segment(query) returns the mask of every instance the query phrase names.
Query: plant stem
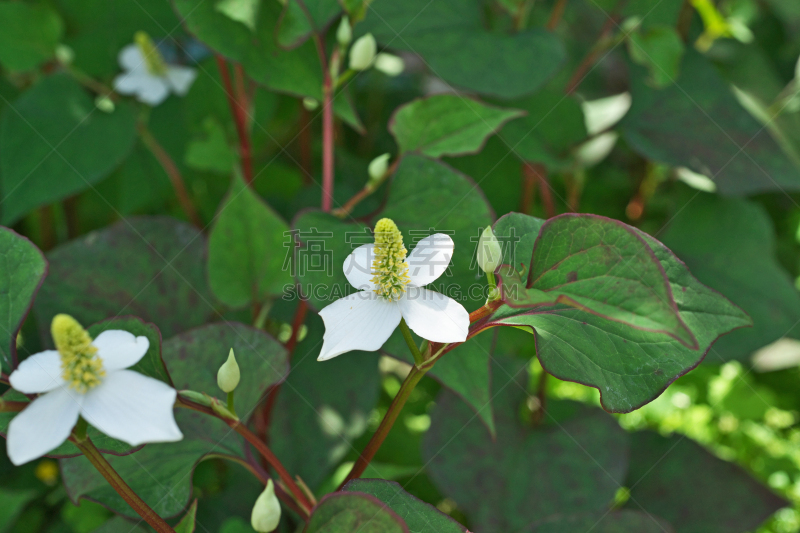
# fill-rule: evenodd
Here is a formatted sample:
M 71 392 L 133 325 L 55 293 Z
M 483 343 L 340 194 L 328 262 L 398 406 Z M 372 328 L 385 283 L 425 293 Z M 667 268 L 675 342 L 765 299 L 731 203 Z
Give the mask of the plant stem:
M 66 221 L 67 233 L 67 238 L 71 240 L 79 236 L 79 224 L 77 208 L 77 196 L 71 196 L 62 201 L 62 205 Z
M 282 464 L 262 440 L 261 440 L 243 424 L 237 420 L 233 420 L 218 415 L 211 409 L 194 403 L 179 396 L 177 405 L 208 414 L 221 420 L 247 440 L 262 456 L 278 475 L 291 492 L 295 499 L 308 514 L 313 506 Z
M 554 6 L 547 24 L 546 27 L 549 31 L 553 31 L 558 25 L 563 15 L 566 6 L 567 0 L 557 0 Z
M 374 183 L 369 183 L 352 197 L 341 207 L 333 210 L 333 214 L 338 217 L 343 218 L 349 215 L 358 203 L 371 194 L 380 187 L 387 178 L 394 174 L 400 159 L 398 159 L 391 165 L 380 179 Z
M 322 140 L 323 144 L 322 149 L 323 153 L 322 170 L 322 198 L 321 207 L 324 212 L 331 212 L 334 189 L 334 131 L 332 99 L 332 81 L 329 73 L 325 70 L 325 77 L 323 89 L 323 123 Z
M 416 365 L 422 365 L 424 361 L 423 357 L 413 338 L 410 330 L 407 324 L 402 317 L 399 326 L 400 330 L 413 356 Z
M 88 437 L 81 441 L 71 437 L 70 439 L 87 458 L 118 494 L 152 527 L 159 533 L 174 533 L 172 527 L 150 508 L 126 483 L 99 451 Z
M 382 444 L 388 434 L 411 393 L 415 387 L 426 373 L 426 371 L 414 366 L 404 381 L 400 389 L 393 400 L 387 412 L 376 431 L 362 452 L 348 475 L 338 488 L 337 490 L 341 490 L 350 480 L 355 479 L 361 476 Z
M 169 178 L 181 206 L 184 212 L 191 223 L 197 227 L 202 229 L 203 225 L 195 207 L 190 198 L 181 174 L 173 160 L 143 123 L 139 123 L 139 130 L 140 136 L 144 143 L 159 162 Z
M 247 125 L 247 111 L 248 105 L 243 87 L 244 83 L 244 75 L 240 65 L 236 65 L 237 84 L 240 90 L 235 93 L 227 62 L 223 56 L 215 55 L 216 59 L 236 128 L 239 141 L 239 151 L 243 174 L 247 184 L 251 184 L 254 178 L 253 173 L 251 147 L 249 132 Z
M 604 51 L 614 44 L 606 38 L 616 26 L 617 20 L 617 16 L 611 16 L 606 22 L 603 27 L 596 43 L 579 64 L 565 87 L 565 93 L 568 95 L 575 91 L 585 78 L 591 68 Z
M 9 401 L 5 401 L 0 398 L 0 412 L 19 412 L 29 405 L 29 402 Z
M 235 391 L 232 391 L 227 393 L 227 408 L 229 412 L 235 415 L 236 415 L 235 409 L 234 392 Z
M 547 170 L 545 166 L 537 163 L 524 163 L 523 168 L 523 172 L 526 180 L 534 181 L 538 182 L 543 204 L 547 218 L 552 218 L 556 213 L 555 207 L 549 182 L 547 176 Z

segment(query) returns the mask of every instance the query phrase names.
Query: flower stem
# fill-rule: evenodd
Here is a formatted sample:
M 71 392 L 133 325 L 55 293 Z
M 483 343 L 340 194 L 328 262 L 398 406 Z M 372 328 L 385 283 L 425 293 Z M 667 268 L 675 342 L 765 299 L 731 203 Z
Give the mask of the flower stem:
M 140 122 L 139 127 L 140 138 L 160 163 L 169 178 L 181 206 L 187 217 L 194 226 L 202 229 L 203 225 L 196 209 L 190 198 L 182 176 L 176 165 L 171 158 L 144 124 Z
M 388 434 L 411 393 L 425 374 L 427 370 L 414 366 L 404 381 L 400 389 L 393 400 L 387 412 L 375 433 L 360 455 L 347 477 L 341 484 L 337 490 L 341 490 L 350 480 L 355 479 L 361 476 L 380 447 Z
M 242 169 L 246 183 L 249 184 L 254 180 L 250 137 L 247 125 L 248 104 L 244 90 L 244 75 L 241 67 L 237 65 L 236 70 L 238 91 L 234 91 L 227 62 L 223 56 L 215 55 L 216 59 L 236 128 L 239 141 L 239 150 Z
M 227 393 L 227 408 L 231 413 L 235 415 L 235 413 L 234 391 L 232 391 Z
M 323 152 L 322 173 L 322 198 L 321 207 L 324 212 L 331 212 L 334 189 L 334 127 L 332 97 L 333 88 L 331 78 L 329 72 L 325 68 L 325 76 L 323 90 L 323 125 L 322 138 L 323 144 L 322 148 Z
M 81 441 L 71 437 L 70 439 L 121 497 L 152 527 L 159 533 L 174 533 L 173 528 L 144 502 L 129 486 L 113 468 L 88 437 Z
M 408 346 L 414 358 L 415 363 L 418 367 L 424 363 L 424 359 L 412 336 L 411 332 L 403 317 L 399 324 L 402 335 Z
M 295 499 L 307 514 L 314 507 L 296 483 L 282 464 L 261 439 L 253 433 L 244 425 L 237 420 L 234 420 L 217 415 L 214 411 L 209 408 L 194 403 L 178 396 L 177 406 L 183 407 L 208 414 L 221 420 L 247 440 L 262 456 L 278 475 L 291 492 Z

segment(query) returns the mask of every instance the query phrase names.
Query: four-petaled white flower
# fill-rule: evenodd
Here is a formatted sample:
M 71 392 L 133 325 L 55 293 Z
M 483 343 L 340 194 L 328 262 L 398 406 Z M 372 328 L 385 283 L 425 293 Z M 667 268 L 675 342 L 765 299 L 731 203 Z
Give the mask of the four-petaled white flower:
M 402 241 L 402 235 L 391 219 L 382 219 L 375 226 L 375 244 L 363 245 L 353 251 L 345 260 L 343 268 L 348 281 L 360 291 L 335 301 L 320 311 L 325 327 L 324 341 L 318 360 L 326 360 L 352 350 L 376 351 L 380 348 L 403 319 L 411 329 L 421 337 L 433 342 L 449 343 L 466 341 L 469 327 L 469 314 L 461 304 L 443 294 L 423 288 L 443 274 L 451 261 L 454 245 L 449 235 L 437 233 L 420 240 L 406 260 L 406 250 Z
M 165 383 L 127 369 L 142 359 L 149 347 L 149 339 L 120 330 L 105 330 L 94 339 L 70 316 L 61 314 L 53 318 L 52 333 L 57 349 L 37 353 L 24 360 L 9 378 L 12 388 L 26 394 L 41 394 L 9 423 L 7 438 L 7 453 L 13 464 L 20 465 L 42 456 L 56 448 L 67 439 L 80 416 L 103 433 L 134 446 L 144 443 L 177 441 L 183 438 L 172 413 L 177 392 Z
M 197 76 L 196 69 L 184 66 L 167 64 L 163 59 L 152 40 L 144 32 L 137 32 L 135 39 L 136 43 L 128 45 L 121 50 L 118 57 L 118 61 L 124 72 L 116 77 L 113 84 L 116 91 L 122 94 L 135 95 L 138 100 L 153 106 L 157 105 L 164 101 L 171 92 L 181 96 L 186 94 Z

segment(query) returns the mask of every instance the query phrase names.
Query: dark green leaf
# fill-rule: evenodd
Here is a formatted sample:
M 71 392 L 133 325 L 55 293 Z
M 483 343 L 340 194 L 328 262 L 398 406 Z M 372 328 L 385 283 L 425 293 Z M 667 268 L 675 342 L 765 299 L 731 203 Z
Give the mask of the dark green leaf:
M 117 103 L 115 112 L 108 114 L 97 110 L 89 96 L 79 84 L 67 75 L 57 74 L 46 78 L 25 93 L 10 106 L 4 109 L 0 123 L 0 187 L 5 198 L 2 207 L 2 220 L 4 224 L 12 223 L 33 208 L 56 201 L 89 188 L 110 174 L 132 149 L 135 138 L 135 119 L 132 107 L 124 102 Z
M 646 67 L 650 74 L 649 81 L 651 85 L 662 88 L 674 83 L 679 73 L 679 69 L 684 50 L 683 41 L 673 26 L 656 26 L 642 32 L 632 32 L 628 38 L 628 47 L 631 58 L 637 63 Z
M 154 324 L 146 322 L 136 317 L 119 317 L 100 322 L 92 325 L 87 328 L 90 335 L 95 338 L 104 331 L 111 330 L 122 330 L 127 331 L 137 336 L 146 336 L 149 341 L 149 348 L 144 357 L 135 365 L 131 369 L 145 375 L 162 381 L 168 384 L 172 384 L 163 361 L 161 351 L 161 335 L 159 330 Z
M 357 493 L 340 493 L 329 494 L 322 499 L 314 510 L 305 528 L 303 533 L 409 533 L 409 529 L 400 517 L 393 512 L 379 500 L 367 494 Z
M 693 198 L 672 221 L 663 235 L 663 241 L 684 261 L 700 281 L 721 292 L 750 315 L 754 327 L 732 333 L 714 345 L 708 362 L 717 363 L 733 359 L 744 360 L 756 350 L 790 333 L 800 317 L 800 296 L 792 280 L 775 259 L 775 239 L 772 224 L 767 213 L 758 205 L 741 200 L 720 198 L 712 195 L 702 194 Z
M 10 489 L 2 488 L 0 491 L 0 500 L 3 504 L 0 508 L 0 531 L 9 531 L 9 528 L 22 510 L 27 504 L 37 496 L 37 492 L 33 490 Z
M 370 6 L 365 21 L 358 27 L 371 32 L 383 45 L 420 54 L 433 74 L 454 85 L 482 93 L 495 95 L 505 98 L 514 98 L 533 92 L 559 71 L 566 55 L 563 45 L 554 34 L 541 29 L 533 29 L 514 34 L 487 31 L 483 21 L 480 3 L 464 3 L 459 0 L 444 0 L 433 2 L 426 0 L 410 0 L 403 2 L 376 2 Z
M 291 0 L 286 3 L 277 28 L 277 36 L 279 44 L 283 47 L 290 48 L 298 45 L 305 41 L 313 31 L 322 31 L 328 23 L 341 12 L 342 8 L 336 0 L 305 0 L 301 3 L 296 0 Z
M 667 522 L 648 513 L 625 510 L 619 511 L 582 514 L 575 515 L 569 514 L 548 520 L 534 529 L 533 533 L 572 533 L 585 531 L 595 533 L 672 533 L 673 529 Z
M 410 531 L 417 533 L 467 533 L 466 528 L 431 505 L 404 491 L 400 484 L 390 481 L 371 479 L 356 479 L 349 482 L 343 490 L 347 492 L 358 492 L 372 495 L 390 507 L 399 517 L 405 521 Z
M 0 64 L 10 71 L 22 71 L 31 70 L 53 57 L 56 46 L 63 32 L 63 24 L 57 12 L 45 5 L 35 5 L 27 3 L 3 1 L 0 5 L 0 18 L 3 22 L 3 29 L 0 33 Z
M 621 123 L 622 129 L 629 144 L 644 157 L 673 166 L 684 166 L 713 178 L 720 192 L 727 195 L 745 195 L 760 192 L 779 190 L 791 191 L 800 189 L 799 170 L 782 151 L 767 129 L 743 109 L 710 62 L 695 51 L 687 50 L 681 69 L 681 74 L 676 83 L 665 89 L 659 90 L 647 86 L 638 75 L 632 76 L 632 107 Z
M 605 510 L 613 500 L 616 490 L 621 486 L 626 468 L 627 436 L 614 419 L 601 411 L 569 402 L 550 401 L 543 425 L 535 427 L 521 421 L 519 413 L 528 397 L 524 387 L 528 362 L 520 360 L 495 359 L 492 369 L 497 437 L 492 438 L 468 407 L 450 393 L 441 393 L 431 413 L 431 428 L 424 437 L 423 454 L 431 479 L 443 494 L 455 500 L 468 516 L 475 530 L 490 533 L 521 531 L 533 523 L 558 513 L 575 513 Z
M 457 95 L 435 95 L 422 99 L 416 100 L 399 108 L 395 113 L 388 127 L 399 145 L 401 153 L 414 152 L 436 158 L 445 155 L 452 156 L 479 152 L 486 139 L 506 122 L 525 113 L 519 110 L 505 109 L 488 106 L 477 101 Z
M 134 314 L 146 321 L 157 323 L 165 337 L 204 323 L 214 311 L 204 269 L 205 242 L 201 233 L 187 224 L 165 217 L 125 219 L 110 227 L 65 244 L 49 253 L 50 273 L 35 304 L 35 311 L 43 336 L 48 332 L 51 319 L 56 313 L 68 313 L 85 325 L 115 316 Z
M 17 362 L 16 348 L 17 334 L 32 305 L 35 296 L 46 274 L 47 263 L 42 253 L 27 239 L 6 228 L 0 227 L 0 294 L 4 295 L 0 300 L 0 359 L 0 366 L 8 371 L 15 367 Z
M 666 335 L 638 330 L 577 309 L 564 306 L 543 306 L 525 315 L 507 306 L 500 307 L 488 324 L 528 326 L 533 330 L 539 359 L 548 372 L 560 378 L 593 386 L 600 390 L 602 407 L 613 412 L 629 412 L 653 400 L 673 381 L 699 364 L 715 340 L 721 335 L 750 323 L 749 319 L 742 311 L 719 294 L 698 282 L 684 265 L 667 248 L 651 237 L 639 233 L 662 265 L 668 279 L 682 319 L 698 341 L 699 349 L 690 349 Z M 526 244 L 531 238 L 523 236 L 515 249 L 527 254 Z M 539 220 L 532 219 L 529 225 L 534 229 Z M 496 230 L 499 239 L 509 238 Z
M 241 307 L 253 302 L 260 303 L 270 296 L 279 295 L 288 286 L 293 286 L 293 280 L 289 269 L 284 267 L 286 252 L 285 241 L 289 231 L 288 225 L 237 175 L 232 181 L 231 188 L 219 211 L 209 237 L 208 248 L 208 273 L 210 287 L 220 301 L 231 307 Z
M 501 271 L 504 301 L 511 307 L 517 308 L 520 313 L 532 312 L 537 306 L 565 304 L 644 331 L 668 334 L 690 348 L 697 348 L 697 341 L 681 318 L 662 266 L 651 249 L 633 228 L 620 222 L 592 215 L 568 215 L 552 218 L 543 225 L 536 241 L 529 273 L 525 283 L 511 267 Z
M 736 465 L 717 458 L 686 437 L 676 435 L 668 439 L 650 431 L 631 435 L 631 451 L 627 485 L 631 487 L 629 508 L 664 517 L 681 533 L 741 533 L 754 530 L 769 516 L 779 508 L 789 505 L 787 501 L 775 495 Z
M 348 453 L 353 453 L 353 441 L 362 435 L 367 428 L 367 420 L 378 399 L 380 383 L 376 356 L 362 352 L 352 352 L 323 363 L 316 361 L 322 342 L 323 326 L 320 318 L 314 316 L 307 319 L 309 331 L 305 339 L 296 347 L 291 372 L 280 390 L 272 415 L 270 430 L 270 446 L 289 471 L 300 476 L 311 488 L 316 489 Z

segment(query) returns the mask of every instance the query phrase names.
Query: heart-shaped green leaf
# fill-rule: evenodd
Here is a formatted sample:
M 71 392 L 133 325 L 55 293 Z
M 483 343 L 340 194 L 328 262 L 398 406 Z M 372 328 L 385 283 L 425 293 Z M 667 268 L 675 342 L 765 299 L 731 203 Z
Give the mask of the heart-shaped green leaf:
M 513 34 L 487 30 L 484 24 L 481 5 L 474 2 L 465 3 L 458 0 L 409 0 L 402 2 L 378 2 L 370 5 L 366 18 L 359 28 L 373 33 L 383 45 L 420 54 L 433 74 L 454 85 L 482 93 L 495 95 L 505 98 L 514 98 L 533 92 L 558 72 L 566 56 L 564 47 L 556 35 L 541 29 L 533 29 Z
M 524 114 L 521 110 L 499 108 L 483 104 L 475 100 L 455 95 L 435 95 L 425 98 L 416 100 L 398 108 L 389 124 L 389 128 L 400 147 L 401 153 L 414 152 L 436 158 L 445 155 L 452 156 L 479 152 L 487 138 L 501 128 L 504 123 Z
M 43 338 L 48 338 L 50 320 L 56 313 L 68 313 L 85 325 L 120 315 L 135 314 L 144 320 L 157 323 L 164 337 L 204 323 L 215 312 L 205 273 L 205 244 L 203 235 L 192 226 L 167 217 L 142 217 L 125 219 L 110 227 L 87 235 L 58 247 L 48 254 L 50 271 L 34 307 Z
M 575 513 L 606 510 L 613 500 L 615 492 L 622 484 L 626 470 L 627 436 L 614 419 L 601 411 L 570 402 L 550 401 L 543 423 L 536 427 L 522 421 L 519 414 L 528 396 L 524 386 L 528 365 L 527 361 L 496 358 L 492 368 L 497 437 L 493 439 L 466 405 L 449 392 L 441 392 L 431 413 L 431 428 L 423 439 L 423 455 L 432 481 L 443 494 L 458 502 L 461 510 L 468 515 L 475 530 L 491 533 L 525 530 L 531 524 L 559 513 Z
M 526 313 L 539 306 L 565 304 L 616 322 L 648 332 L 668 334 L 690 348 L 697 348 L 697 341 L 680 316 L 663 268 L 653 252 L 636 230 L 620 222 L 598 216 L 567 214 L 550 219 L 542 226 L 535 244 L 527 280 L 524 284 L 513 267 L 501 270 L 503 298 L 507 305 Z
M 59 200 L 87 189 L 110 174 L 132 149 L 135 138 L 135 118 L 132 106 L 120 101 L 111 115 L 97 110 L 88 93 L 71 77 L 65 74 L 57 74 L 45 78 L 17 99 L 12 106 L 4 109 L 0 123 L 0 188 L 4 197 L 1 220 L 5 224 L 13 223 L 33 208 Z
M 0 20 L 4 21 L 3 30 L 0 34 L 0 63 L 7 69 L 13 71 L 24 71 L 33 69 L 54 56 L 56 46 L 63 32 L 63 24 L 57 12 L 48 6 L 14 2 L 1 2 L 0 7 Z
M 715 340 L 731 330 L 749 325 L 750 321 L 746 314 L 718 293 L 698 282 L 683 264 L 663 245 L 650 236 L 636 232 L 660 263 L 668 279 L 682 320 L 698 341 L 699 349 L 690 349 L 668 335 L 640 330 L 567 305 L 542 305 L 525 310 L 503 305 L 483 325 L 529 326 L 534 333 L 538 357 L 548 372 L 560 378 L 593 386 L 600 390 L 602 407 L 613 412 L 629 412 L 653 400 L 673 381 L 699 364 Z M 504 235 L 496 229 L 495 233 L 501 241 L 519 240 L 505 258 L 513 257 L 516 262 L 521 254 L 526 254 L 531 241 L 530 235 Z M 516 215 L 503 222 L 503 228 L 515 228 L 509 222 L 525 215 Z M 540 222 L 534 218 L 526 225 L 533 230 Z
M 16 345 L 18 332 L 32 305 L 35 296 L 46 274 L 48 264 L 40 250 L 26 238 L 19 235 L 7 228 L 0 227 L 0 294 L 4 295 L 0 302 L 0 366 L 9 372 L 17 364 Z
M 410 531 L 417 533 L 467 533 L 466 528 L 433 506 L 404 491 L 401 485 L 396 482 L 374 479 L 353 479 L 342 489 L 346 492 L 358 492 L 372 495 L 390 507 L 399 517 L 405 521 Z
M 768 516 L 790 503 L 777 496 L 735 464 L 721 460 L 684 436 L 663 437 L 653 432 L 640 432 L 631 435 L 631 452 L 627 486 L 631 487 L 628 508 L 654 514 L 665 518 L 681 533 L 740 533 L 755 530 Z
M 241 307 L 251 303 L 260 303 L 270 296 L 278 295 L 288 286 L 294 285 L 289 267 L 283 268 L 287 251 L 284 243 L 290 227 L 242 180 L 241 176 L 236 176 L 215 220 L 208 242 L 208 275 L 211 289 L 220 301 L 232 307 Z
M 314 509 L 311 516 L 304 529 L 304 533 L 409 533 L 409 529 L 400 517 L 378 499 L 370 495 L 362 493 L 348 493 L 338 492 L 329 495 L 322 499 Z

